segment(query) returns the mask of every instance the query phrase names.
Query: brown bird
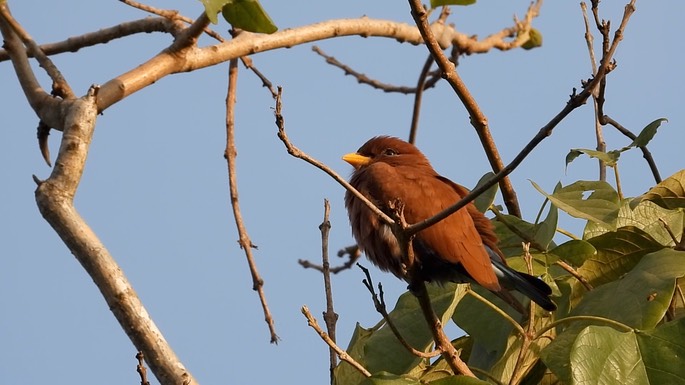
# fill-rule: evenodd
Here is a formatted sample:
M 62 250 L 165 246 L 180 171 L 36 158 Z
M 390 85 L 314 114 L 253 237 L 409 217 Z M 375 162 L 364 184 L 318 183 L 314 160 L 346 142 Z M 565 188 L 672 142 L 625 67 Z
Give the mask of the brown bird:
M 556 310 L 556 306 L 549 298 L 552 292 L 548 285 L 536 277 L 514 270 L 507 266 L 504 256 L 497 246 L 497 239 L 490 221 L 471 203 L 438 223 L 417 233 L 412 243 L 419 274 L 423 280 L 441 283 L 449 281 L 476 283 L 494 293 L 521 312 L 522 306 L 507 290 L 519 291 L 548 311 Z M 357 152 L 346 155 L 342 158 L 356 168 L 349 183 L 385 213 L 390 215 L 389 203 L 399 200 L 404 204 L 404 217 L 408 224 L 417 223 L 434 215 L 460 200 L 468 191 L 463 187 L 438 174 L 432 167 L 428 160 L 414 145 L 394 137 L 381 136 L 370 139 Z M 403 260 L 399 245 L 389 226 L 385 224 L 360 200 L 348 191 L 344 197 L 354 237 L 371 262 L 384 271 L 388 271 L 401 279 L 405 278 Z

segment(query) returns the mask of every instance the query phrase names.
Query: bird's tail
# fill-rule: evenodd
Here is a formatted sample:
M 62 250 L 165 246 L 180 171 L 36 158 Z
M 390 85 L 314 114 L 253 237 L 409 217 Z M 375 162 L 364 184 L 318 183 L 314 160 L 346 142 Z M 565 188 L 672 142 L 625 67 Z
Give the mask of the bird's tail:
M 556 310 L 556 305 L 551 301 L 549 297 L 552 293 L 551 289 L 545 282 L 538 278 L 526 273 L 516 271 L 507 266 L 499 257 L 495 258 L 491 256 L 491 262 L 501 285 L 505 290 L 515 290 L 529 298 L 547 311 L 552 311 Z

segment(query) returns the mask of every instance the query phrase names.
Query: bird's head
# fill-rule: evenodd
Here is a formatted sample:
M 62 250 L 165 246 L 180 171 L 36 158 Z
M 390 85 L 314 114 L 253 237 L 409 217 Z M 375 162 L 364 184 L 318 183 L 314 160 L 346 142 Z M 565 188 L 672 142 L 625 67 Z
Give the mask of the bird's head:
M 342 159 L 350 164 L 357 170 L 375 163 L 386 163 L 391 166 L 426 166 L 431 167 L 428 159 L 419 151 L 417 147 L 396 137 L 384 136 L 379 136 L 371 139 L 359 148 L 357 152 L 344 155 Z

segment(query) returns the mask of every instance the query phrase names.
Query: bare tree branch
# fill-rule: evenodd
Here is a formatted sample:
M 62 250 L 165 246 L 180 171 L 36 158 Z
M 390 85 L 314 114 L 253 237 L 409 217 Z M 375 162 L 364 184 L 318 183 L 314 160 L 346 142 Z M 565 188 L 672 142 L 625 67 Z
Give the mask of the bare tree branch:
M 325 322 L 328 335 L 333 342 L 336 342 L 336 325 L 338 318 L 338 314 L 334 311 L 332 290 L 331 283 L 330 268 L 328 252 L 328 241 L 331 225 L 329 218 L 330 214 L 330 204 L 326 198 L 324 201 L 324 218 L 319 228 L 321 232 L 322 242 L 322 270 L 324 282 L 324 286 L 326 301 L 326 309 L 323 313 L 323 317 Z M 334 385 L 334 370 L 337 365 L 337 354 L 334 348 L 330 346 L 329 353 L 329 365 L 331 385 Z
M 93 86 L 86 97 L 68 103 L 64 102 L 62 110 L 66 112 L 62 142 L 50 177 L 45 181 L 40 183 L 35 193 L 39 210 L 83 267 L 101 292 L 110 309 L 136 348 L 144 353 L 147 363 L 161 384 L 181 384 L 198 383 L 177 357 L 153 321 L 121 269 L 105 247 L 73 206 L 73 200 L 83 172 L 97 116 L 96 98 L 97 88 Z
M 235 142 L 234 128 L 235 124 L 234 108 L 236 100 L 237 77 L 238 71 L 237 59 L 230 60 L 229 73 L 229 78 L 226 102 L 226 128 L 227 140 L 225 152 L 228 168 L 230 199 L 234 217 L 239 235 L 239 245 L 243 250 L 247 260 L 253 283 L 253 288 L 258 294 L 266 322 L 269 329 L 271 343 L 278 343 L 279 338 L 275 330 L 274 321 L 267 303 L 266 296 L 263 288 L 264 282 L 259 273 L 252 252 L 254 246 L 248 234 L 243 221 L 239 203 L 236 172 L 236 159 L 237 153 Z

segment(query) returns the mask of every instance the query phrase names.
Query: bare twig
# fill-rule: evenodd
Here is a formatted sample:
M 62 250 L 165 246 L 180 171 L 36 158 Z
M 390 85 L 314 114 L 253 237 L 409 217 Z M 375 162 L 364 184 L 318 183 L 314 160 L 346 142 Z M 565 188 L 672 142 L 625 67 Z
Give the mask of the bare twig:
M 429 55 L 420 73 L 417 83 L 412 115 L 412 118 L 409 135 L 408 142 L 413 144 L 415 143 L 418 126 L 423 92 L 426 86 L 426 80 L 431 67 L 434 62 L 433 56 Z M 447 9 L 450 7 L 445 7 L 443 8 Z
M 338 356 L 341 360 L 346 362 L 351 365 L 366 377 L 370 377 L 371 373 L 365 368 L 350 356 L 342 349 L 321 329 L 316 320 L 311 314 L 307 306 L 304 306 L 300 309 L 308 321 L 308 325 L 314 329 L 319 335 L 322 339 L 327 344 L 336 352 Z
M 139 351 L 136 355 L 137 361 L 138 359 L 138 364 L 136 368 L 136 370 L 140 376 L 141 380 L 140 384 L 143 385 L 150 385 L 149 381 L 147 379 L 147 370 L 144 363 L 144 355 L 142 351 Z
M 36 58 L 40 65 L 46 72 L 48 76 L 52 79 L 53 95 L 61 97 L 63 99 L 74 99 L 76 96 L 66 80 L 59 70 L 49 58 L 41 49 L 22 26 L 14 19 L 10 12 L 6 2 L 2 2 L 2 6 L 0 6 L 0 16 L 13 30 L 27 48 L 27 50 L 32 56 Z
M 231 205 L 239 236 L 239 243 L 245 254 L 249 267 L 253 283 L 253 289 L 258 293 L 265 319 L 269 329 L 271 343 L 278 343 L 279 338 L 275 330 L 274 321 L 267 303 L 266 297 L 263 288 L 264 282 L 259 273 L 252 254 L 253 245 L 245 228 L 240 209 L 238 197 L 238 192 L 236 172 L 236 160 L 237 152 L 235 144 L 234 129 L 234 108 L 236 97 L 237 75 L 238 71 L 237 58 L 230 61 L 229 74 L 229 78 L 226 105 L 226 125 L 227 141 L 225 155 L 228 166 L 229 185 Z
M 657 184 L 662 181 L 660 174 L 653 157 L 651 153 L 647 147 L 642 145 L 637 147 L 642 151 L 643 157 L 647 163 Z M 603 124 L 609 124 L 618 130 L 619 132 L 634 141 L 638 136 L 619 123 L 608 115 L 602 115 L 600 118 L 600 122 Z
M 519 351 L 510 380 L 509 385 L 518 385 L 522 379 L 525 373 L 523 372 L 522 368 L 524 361 L 525 355 L 529 353 L 529 348 L 532 342 L 532 338 L 535 334 L 534 324 L 535 314 L 535 308 L 537 305 L 531 301 L 529 307 L 528 322 L 526 328 L 526 332 L 521 335 L 522 339 Z M 529 274 L 533 274 L 532 263 L 532 257 L 530 253 L 529 244 L 523 241 L 522 246 L 524 254 L 524 260 L 526 263 L 527 269 Z
M 388 93 L 397 93 L 408 94 L 417 93 L 420 89 L 413 87 L 399 86 L 383 83 L 377 80 L 370 78 L 366 75 L 361 73 L 342 63 L 334 57 L 327 54 L 317 46 L 313 46 L 312 50 L 325 59 L 327 63 L 343 70 L 345 75 L 353 76 L 359 84 L 365 84 Z M 423 85 L 424 89 L 434 87 L 437 82 L 440 78 L 439 74 L 433 74 L 433 76 Z
M 479 294 L 470 287 L 467 292 L 467 293 L 497 313 L 514 327 L 520 335 L 524 335 L 525 331 L 524 330 L 519 323 L 515 321 L 512 317 L 503 310 L 487 299 Z
M 325 172 L 364 203 L 383 221 L 388 224 L 394 223 L 393 220 L 379 209 L 363 195 L 355 189 L 343 178 L 329 167 L 317 160 L 311 157 L 292 144 L 287 136 L 285 129 L 284 118 L 282 114 L 282 88 L 278 86 L 278 95 L 277 93 L 275 112 L 276 124 L 278 128 L 278 137 L 284 144 L 288 153 L 292 156 L 301 159 Z
M 358 260 L 362 254 L 357 245 L 352 245 L 354 246 L 349 246 L 338 251 L 337 256 L 340 257 L 349 256 L 348 260 L 340 266 L 333 267 L 329 268 L 331 273 L 336 274 L 342 271 L 350 269 Z M 303 268 L 311 268 L 318 271 L 323 272 L 323 266 L 313 263 L 309 260 L 299 259 L 298 262 Z
M 595 136 L 597 144 L 596 150 L 602 152 L 606 152 L 606 143 L 603 136 L 602 125 L 600 118 L 600 110 L 603 108 L 605 84 L 606 79 L 603 79 L 598 88 L 598 92 L 593 94 L 594 119 L 595 127 Z M 590 26 L 587 13 L 587 6 L 585 2 L 580 2 L 585 28 L 585 37 L 588 49 L 592 70 L 593 77 L 596 74 L 597 70 L 593 44 L 594 38 L 590 30 Z M 604 161 L 598 158 L 599 174 L 599 181 L 606 181 L 606 165 Z M 609 37 L 606 33 L 602 33 L 605 40 Z
M 330 267 L 328 253 L 328 242 L 331 225 L 329 218 L 330 212 L 330 204 L 326 198 L 324 201 L 324 218 L 319 228 L 321 232 L 322 240 L 322 260 L 324 284 L 326 301 L 326 311 L 322 312 L 328 334 L 332 341 L 336 343 L 336 325 L 338 317 L 334 310 L 330 274 Z M 337 356 L 334 348 L 330 347 L 330 375 L 331 385 L 334 383 L 334 370 L 337 365 Z
M 566 262 L 562 260 L 557 260 L 555 263 L 570 274 L 575 278 L 589 291 L 593 290 L 593 287 L 586 278 L 580 275 L 575 268 L 574 268 Z
M 369 270 L 359 264 L 356 265 L 362 270 L 366 277 L 363 281 L 363 283 L 370 293 L 375 307 L 376 311 L 381 314 L 386 323 L 398 340 L 409 352 L 418 357 L 425 358 L 431 358 L 440 355 L 442 352 L 438 349 L 430 353 L 426 353 L 422 351 L 418 350 L 413 347 L 405 340 L 388 314 L 383 291 L 382 286 L 379 282 L 378 286 L 380 294 L 376 294 Z
M 75 52 L 81 49 L 100 44 L 104 44 L 110 41 L 132 35 L 141 33 L 164 32 L 175 34 L 176 25 L 168 19 L 159 17 L 150 17 L 142 19 L 121 23 L 114 26 L 100 29 L 97 31 L 82 34 L 77 36 L 73 36 L 59 42 L 42 44 L 38 48 L 47 55 L 53 55 L 70 52 Z M 7 60 L 9 56 L 7 51 L 0 49 L 0 62 Z M 30 53 L 28 57 L 33 57 Z

